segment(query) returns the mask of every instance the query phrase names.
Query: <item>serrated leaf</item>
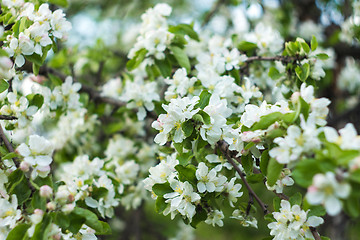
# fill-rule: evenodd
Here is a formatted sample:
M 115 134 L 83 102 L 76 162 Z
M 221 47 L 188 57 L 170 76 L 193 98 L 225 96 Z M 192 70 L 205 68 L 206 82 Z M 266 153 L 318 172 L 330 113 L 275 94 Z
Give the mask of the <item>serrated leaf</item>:
M 302 197 L 301 193 L 298 192 L 296 193 L 290 197 L 289 202 L 290 202 L 292 206 L 294 205 L 298 205 L 301 206 L 302 202 Z
M 260 161 L 260 169 L 262 173 L 266 176 L 267 174 L 267 169 L 270 158 L 269 154 L 269 150 L 264 150 L 261 156 Z
M 9 83 L 3 79 L 1 79 L 0 82 L 0 93 L 1 93 L 5 91 L 9 88 Z
M 147 50 L 143 48 L 144 49 L 141 49 L 136 52 L 134 57 L 127 62 L 126 66 L 129 71 L 131 71 L 138 67 L 144 59 L 147 53 Z
M 165 78 L 170 76 L 172 72 L 172 66 L 168 58 L 166 58 L 162 60 L 155 59 L 155 63 L 158 68 L 159 68 L 161 75 Z
M 300 66 L 298 66 L 295 68 L 295 72 L 298 78 L 303 82 L 305 82 L 308 77 L 309 77 L 310 71 L 310 65 L 307 63 L 303 64 L 300 68 Z
M 203 90 L 201 93 L 199 99 L 200 97 L 199 103 L 194 106 L 195 110 L 197 108 L 204 109 L 209 103 L 211 95 L 207 90 Z
M 310 52 L 310 48 L 306 42 L 304 41 L 305 42 L 301 42 L 300 44 L 303 50 L 308 54 Z
M 253 131 L 261 129 L 266 129 L 271 125 L 277 121 L 281 120 L 281 119 L 283 116 L 283 114 L 279 112 L 274 112 L 267 115 L 261 116 L 260 121 L 255 123 L 254 124 L 251 128 L 250 127 L 251 131 Z
M 269 186 L 273 186 L 276 182 L 278 179 L 283 168 L 283 164 L 278 163 L 276 159 L 272 158 L 271 158 L 268 165 L 267 172 L 267 182 Z
M 203 119 L 203 123 L 207 125 L 211 124 L 211 119 L 209 115 L 204 111 L 203 110 L 199 110 L 197 114 L 201 115 L 202 119 Z
M 190 120 L 188 120 L 182 123 L 182 129 L 186 138 L 190 136 L 191 136 L 192 133 L 194 129 L 194 125 L 192 121 Z
M 48 0 L 48 2 L 54 4 L 65 8 L 68 7 L 68 1 L 66 0 Z
M 278 212 L 280 211 L 280 207 L 281 199 L 279 197 L 275 197 L 273 200 L 273 205 L 274 211 Z
M 241 158 L 241 162 L 244 169 L 246 173 L 247 174 L 251 174 L 253 170 L 253 159 L 251 154 L 249 152 L 249 154 L 245 156 L 243 155 Z
M 316 216 L 320 217 L 325 215 L 326 213 L 326 211 L 324 207 L 320 205 L 316 206 L 311 206 L 310 208 L 307 216 L 309 217 L 312 216 Z
M 173 192 L 173 189 L 171 188 L 169 183 L 167 181 L 166 183 L 160 184 L 155 184 L 152 188 L 153 192 L 158 196 L 162 197 L 163 195 L 168 193 Z
M 171 46 L 169 49 L 171 50 L 178 63 L 180 66 L 185 68 L 188 74 L 189 73 L 190 73 L 191 68 L 189 59 L 185 51 L 179 47 L 175 46 Z
M 197 41 L 200 41 L 198 34 L 193 30 L 193 27 L 187 24 L 179 24 L 175 26 L 169 26 L 168 31 L 172 33 L 177 34 L 187 35 L 191 38 Z
M 27 231 L 31 226 L 30 224 L 20 223 L 22 224 L 18 224 L 15 228 L 10 231 L 6 239 L 7 240 L 22 240 L 26 237 L 27 233 Z
M 207 214 L 206 210 L 204 210 L 201 206 L 197 206 L 195 215 L 194 216 L 192 219 L 192 220 L 190 224 L 193 228 L 197 228 L 195 227 L 201 222 L 206 220 L 207 218 Z
M 85 224 L 93 229 L 97 232 L 101 232 L 103 231 L 103 227 L 96 214 L 91 211 L 90 210 L 77 207 L 76 206 L 72 212 L 72 213 L 82 217 L 85 218 Z
M 179 180 L 183 182 L 187 181 L 193 185 L 194 186 L 196 186 L 197 181 L 195 173 L 196 172 L 196 168 L 194 166 L 190 165 L 186 166 L 187 167 L 180 165 L 176 165 L 175 168 L 179 174 Z
M 315 51 L 317 49 L 318 43 L 316 38 L 313 34 L 311 41 L 311 51 Z
M 317 58 L 321 60 L 326 60 L 330 57 L 326 54 L 324 53 L 320 53 L 316 55 Z
M 238 49 L 241 51 L 249 51 L 257 48 L 257 44 L 251 42 L 243 41 L 238 44 Z
M 167 206 L 167 204 L 165 202 L 165 198 L 158 196 L 155 203 L 156 210 L 158 213 L 162 213 L 165 209 Z
M 269 70 L 268 76 L 273 80 L 277 80 L 278 79 L 282 76 L 278 70 L 274 67 L 271 67 Z

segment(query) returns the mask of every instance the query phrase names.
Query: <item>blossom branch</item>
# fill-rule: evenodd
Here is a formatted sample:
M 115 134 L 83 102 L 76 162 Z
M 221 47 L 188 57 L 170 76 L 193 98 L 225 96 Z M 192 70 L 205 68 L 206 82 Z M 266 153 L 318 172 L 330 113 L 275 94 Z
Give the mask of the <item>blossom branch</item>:
M 262 202 L 262 201 L 257 195 L 246 180 L 245 175 L 238 166 L 235 162 L 230 155 L 229 150 L 225 142 L 219 142 L 221 143 L 217 145 L 221 148 L 220 149 L 228 161 L 234 168 L 237 171 L 241 178 L 250 195 L 250 200 L 253 196 L 258 203 L 263 211 L 265 215 L 269 213 L 268 208 L 267 210 L 267 205 Z
M 0 137 L 1 139 L 4 143 L 9 152 L 14 152 L 14 149 L 12 145 L 7 138 L 5 134 L 1 125 L 0 123 Z M 17 158 L 13 158 L 14 164 L 15 162 L 16 167 L 19 167 L 19 162 L 18 164 Z
M 0 115 L 0 120 L 17 120 L 18 118 L 14 116 L 6 115 Z
M 290 63 L 296 61 L 300 61 L 307 58 L 307 56 L 282 56 L 278 55 L 280 56 L 269 57 L 261 56 L 254 56 L 248 57 L 246 61 L 244 62 L 248 63 L 256 61 L 280 61 L 284 63 Z
M 220 6 L 226 2 L 226 0 L 218 0 L 211 10 L 208 13 L 205 17 L 205 18 L 201 26 L 202 27 L 206 26 L 211 20 L 217 12 L 219 10 Z

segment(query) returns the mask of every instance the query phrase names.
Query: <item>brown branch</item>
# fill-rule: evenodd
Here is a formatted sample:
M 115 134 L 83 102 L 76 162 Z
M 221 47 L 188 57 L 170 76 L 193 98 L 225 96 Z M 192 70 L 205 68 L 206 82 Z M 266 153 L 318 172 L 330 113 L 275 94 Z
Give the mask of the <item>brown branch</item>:
M 217 145 L 228 161 L 234 168 L 237 171 L 241 178 L 249 193 L 249 204 L 251 204 L 253 200 L 252 198 L 256 198 L 255 199 L 258 203 L 262 209 L 265 215 L 269 213 L 269 211 L 266 204 L 262 202 L 262 200 L 258 197 L 249 184 L 246 180 L 245 175 L 237 165 L 233 159 L 231 158 L 236 158 L 239 163 L 241 163 L 241 158 L 235 156 L 239 153 L 236 151 L 231 151 L 228 149 L 228 145 L 225 141 L 221 140 L 217 143 Z M 319 234 L 316 229 L 317 228 L 311 227 L 310 226 L 310 230 L 315 240 L 321 240 L 321 238 Z M 284 200 L 289 200 L 288 196 L 282 193 L 277 193 L 274 191 L 275 194 L 279 197 Z
M 14 116 L 6 115 L 0 115 L 0 120 L 17 120 L 18 118 Z
M 0 123 L 0 137 L 1 139 L 4 143 L 9 152 L 14 152 L 14 149 L 12 145 L 7 138 L 5 134 L 1 125 Z M 19 167 L 19 162 L 18 164 L 17 158 L 13 158 L 13 160 L 15 164 L 16 167 Z
M 218 0 L 215 5 L 213 5 L 212 9 L 211 9 L 205 17 L 205 18 L 201 26 L 202 27 L 206 26 L 211 20 L 217 12 L 221 6 L 222 5 L 227 1 L 225 0 Z
M 308 57 L 306 56 L 276 56 L 272 57 L 256 56 L 251 56 L 250 58 L 249 56 L 245 62 L 248 63 L 256 61 L 280 61 L 284 63 L 290 63 L 296 61 L 300 61 Z
M 225 142 L 221 142 L 218 145 L 220 149 L 228 161 L 234 168 L 237 171 L 241 178 L 250 195 L 250 200 L 253 196 L 254 197 L 256 201 L 257 201 L 263 211 L 265 215 L 269 213 L 267 207 L 257 195 L 246 180 L 245 175 L 234 161 L 230 156 L 228 146 Z

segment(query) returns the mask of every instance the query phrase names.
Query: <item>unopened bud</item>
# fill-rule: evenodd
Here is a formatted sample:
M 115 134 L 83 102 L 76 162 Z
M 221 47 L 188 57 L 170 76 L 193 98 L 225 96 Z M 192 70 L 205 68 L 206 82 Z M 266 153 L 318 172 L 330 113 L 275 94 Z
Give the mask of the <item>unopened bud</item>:
M 66 214 L 68 214 L 72 212 L 75 206 L 74 204 L 67 204 L 63 206 L 62 211 Z
M 291 97 L 291 100 L 293 104 L 295 104 L 299 101 L 300 93 L 301 92 L 294 92 Z
M 20 163 L 20 167 L 21 171 L 26 172 L 28 172 L 30 167 L 30 164 L 27 162 L 23 161 Z
M 53 193 L 53 189 L 49 186 L 48 185 L 44 185 L 40 187 L 40 196 L 45 198 L 49 198 Z
M 55 210 L 56 208 L 56 204 L 53 202 L 48 202 L 46 206 L 48 210 Z

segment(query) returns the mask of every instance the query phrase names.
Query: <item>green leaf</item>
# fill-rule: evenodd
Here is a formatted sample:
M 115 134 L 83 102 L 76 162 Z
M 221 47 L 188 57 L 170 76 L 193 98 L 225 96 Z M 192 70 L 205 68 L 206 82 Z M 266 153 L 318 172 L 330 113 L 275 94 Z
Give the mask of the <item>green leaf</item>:
M 320 217 L 325 215 L 326 213 L 326 211 L 324 207 L 320 205 L 316 206 L 311 206 L 310 208 L 307 216 L 309 217 L 312 216 L 316 216 Z
M 160 184 L 155 184 L 152 188 L 153 192 L 158 196 L 163 197 L 163 195 L 169 193 L 173 192 L 173 189 L 171 188 L 169 183 L 167 181 L 166 183 Z
M 196 212 L 193 218 L 192 217 L 192 222 L 190 224 L 193 228 L 197 228 L 195 227 L 201 222 L 206 220 L 207 218 L 207 214 L 206 210 L 205 210 L 200 206 L 198 205 L 196 209 Z
M 273 186 L 276 182 L 278 179 L 283 168 L 283 164 L 278 163 L 276 159 L 272 158 L 271 158 L 268 165 L 267 172 L 267 182 L 269 186 Z
M 278 68 L 273 67 L 272 66 L 269 70 L 268 76 L 273 80 L 277 80 L 278 79 L 282 76 L 278 70 L 276 69 Z
M 112 233 L 111 227 L 110 227 L 108 223 L 101 221 L 98 222 L 102 225 L 102 231 L 99 231 L 95 233 L 98 235 L 111 235 Z
M 281 199 L 279 197 L 275 197 L 273 200 L 273 205 L 274 211 L 278 212 L 280 211 L 280 207 Z
M 169 26 L 168 31 L 172 33 L 177 34 L 187 35 L 191 38 L 197 41 L 200 41 L 198 34 L 193 30 L 193 27 L 187 24 L 179 24 L 175 26 Z
M 290 197 L 289 201 L 293 207 L 293 205 L 297 205 L 301 206 L 302 204 L 302 197 L 301 193 L 297 192 L 292 196 Z
M 30 94 L 25 97 L 29 100 L 29 105 L 31 106 L 35 106 L 39 108 L 37 109 L 40 109 L 44 102 L 44 97 L 40 94 Z
M 203 90 L 200 95 L 200 98 L 199 103 L 194 106 L 194 109 L 198 108 L 203 109 L 208 105 L 210 100 L 211 95 L 212 94 L 207 91 L 208 90 Z
M 162 76 L 165 78 L 170 76 L 172 72 L 172 66 L 168 58 L 166 58 L 162 60 L 155 59 L 155 63 L 159 69 Z
M 26 235 L 27 235 L 27 231 L 31 226 L 30 224 L 20 223 L 22 224 L 18 224 L 15 228 L 10 231 L 6 239 L 7 240 L 21 240 L 25 239 Z
M 257 48 L 257 44 L 251 42 L 243 41 L 238 44 L 238 49 L 241 51 L 250 51 Z
M 360 169 L 358 169 L 350 173 L 349 179 L 355 182 L 360 183 Z
M 185 51 L 179 47 L 175 46 L 171 46 L 169 49 L 171 50 L 175 57 L 177 61 L 180 66 L 185 68 L 188 74 L 191 70 L 190 62 L 188 57 Z
M 251 175 L 247 175 L 246 178 L 246 179 L 248 182 L 253 184 L 258 183 L 263 181 L 264 177 L 262 174 L 249 174 Z
M 3 79 L 1 79 L 0 82 L 0 93 L 1 93 L 8 89 L 9 87 L 9 83 Z
M 315 51 L 317 49 L 318 43 L 316 38 L 313 34 L 311 41 L 311 51 Z
M 301 66 L 302 67 L 298 66 L 295 69 L 295 70 L 297 77 L 303 82 L 305 82 L 308 77 L 309 77 L 310 71 L 310 65 L 307 63 L 306 63 Z
M 292 173 L 292 176 L 296 183 L 302 187 L 306 188 L 310 186 L 312 182 L 313 176 L 318 173 L 323 173 L 334 170 L 335 166 L 328 162 L 320 161 L 317 159 L 303 159 L 297 163 L 296 167 Z
M 232 69 L 230 72 L 230 75 L 235 79 L 235 83 L 239 85 L 240 85 L 241 81 L 241 77 L 239 71 L 239 69 L 234 69 L 236 68 Z
M 174 142 L 173 144 L 176 150 L 179 154 L 182 154 L 183 152 L 183 143 L 176 143 Z
M 308 54 L 310 52 L 310 48 L 306 42 L 304 41 L 302 42 L 300 42 L 300 44 L 303 50 Z
M 353 196 L 348 197 L 345 202 L 345 210 L 348 215 L 354 218 L 357 218 L 360 214 L 360 205 L 359 198 L 355 196 L 351 195 Z
M 188 164 L 191 160 L 193 157 L 193 155 L 191 151 L 190 151 L 186 153 L 183 153 L 177 156 L 178 161 L 179 159 L 179 164 L 183 165 L 184 166 Z
M 143 48 L 144 49 L 141 49 L 136 52 L 134 57 L 127 62 L 126 66 L 129 71 L 131 71 L 138 67 L 144 59 L 147 53 L 147 50 Z
M 281 119 L 283 116 L 283 114 L 279 112 L 274 112 L 267 115 L 261 116 L 260 121 L 255 123 L 254 124 L 251 128 L 251 131 L 253 131 L 261 129 L 266 129 L 271 125 L 277 121 L 281 120 Z
M 199 110 L 197 114 L 201 115 L 202 119 L 203 119 L 203 123 L 207 125 L 211 124 L 211 119 L 209 115 L 204 111 L 203 110 Z
M 97 199 L 99 199 L 103 197 L 106 197 L 108 193 L 108 189 L 104 187 L 99 187 L 101 188 L 95 187 L 94 186 L 93 191 L 91 194 L 92 198 Z
M 183 182 L 187 181 L 193 185 L 194 186 L 196 186 L 197 181 L 195 173 L 196 173 L 196 169 L 193 165 L 189 165 L 185 167 L 181 165 L 176 165 L 175 168 L 179 174 L 179 180 Z
M 167 206 L 167 204 L 165 202 L 165 198 L 158 196 L 155 203 L 156 210 L 158 213 L 162 213 L 165 209 Z
M 91 211 L 90 210 L 77 207 L 75 207 L 72 213 L 73 213 L 84 218 L 85 218 L 85 224 L 93 229 L 97 232 L 102 232 L 103 230 L 103 229 L 102 225 L 98 219 L 97 215 Z
M 6 156 L 1 157 L 2 160 L 11 159 L 17 157 L 18 157 L 18 153 L 17 155 L 15 152 L 11 152 L 5 155 Z
M 42 57 L 40 55 L 33 53 L 35 54 L 25 56 L 25 58 L 29 61 L 38 65 L 41 66 L 43 63 Z
M 68 215 L 65 214 L 61 212 L 56 212 L 53 217 L 54 223 L 58 225 L 59 227 L 63 229 L 67 229 L 68 228 L 70 224 L 70 220 L 68 216 Z
M 33 72 L 35 76 L 39 75 L 40 65 L 38 65 L 35 63 L 33 63 L 32 66 Z
M 48 238 L 47 234 L 49 231 L 51 227 L 51 223 L 52 219 L 50 215 L 49 214 L 45 214 L 42 221 L 36 225 L 34 233 L 32 238 L 30 239 L 33 240 L 48 240 Z
M 330 57 L 326 54 L 324 53 L 320 53 L 316 55 L 317 58 L 321 60 L 326 60 Z
M 65 8 L 68 7 L 68 1 L 66 0 L 48 0 L 48 2 L 54 4 Z
M 244 169 L 246 173 L 247 174 L 251 174 L 253 171 L 253 162 L 252 153 L 251 155 L 250 153 L 245 156 L 243 155 L 241 158 L 241 162 Z
M 267 174 L 267 169 L 270 158 L 269 154 L 269 150 L 264 150 L 261 156 L 260 161 L 260 169 L 262 173 L 266 176 Z
M 182 124 L 182 129 L 186 138 L 190 136 L 191 136 L 192 133 L 194 129 L 194 125 L 192 121 L 193 120 L 188 120 L 183 123 Z

